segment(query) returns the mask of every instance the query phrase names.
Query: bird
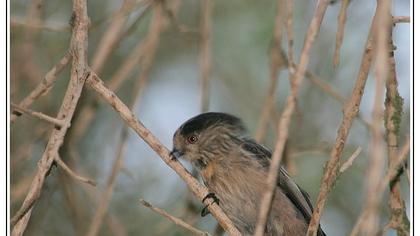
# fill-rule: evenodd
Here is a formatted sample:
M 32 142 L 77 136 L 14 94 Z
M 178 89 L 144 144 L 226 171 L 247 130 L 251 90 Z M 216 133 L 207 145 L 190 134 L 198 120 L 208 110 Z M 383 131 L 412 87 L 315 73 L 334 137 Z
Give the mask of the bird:
M 199 172 L 204 184 L 208 188 L 210 193 L 203 199 L 212 198 L 213 202 L 217 203 L 243 235 L 253 235 L 255 230 L 262 196 L 267 186 L 266 182 L 272 155 L 271 151 L 262 145 L 257 143 L 250 135 L 241 119 L 230 114 L 219 112 L 206 112 L 191 118 L 182 124 L 175 132 L 173 138 L 173 148 L 170 154 L 173 159 L 181 158 L 190 162 Z M 280 166 L 272 205 L 265 229 L 264 235 L 271 236 L 305 236 L 313 209 L 309 195 L 295 183 L 284 168 Z M 317 236 L 327 236 L 322 229 L 318 227 Z M 207 205 L 202 212 L 202 216 L 207 215 Z

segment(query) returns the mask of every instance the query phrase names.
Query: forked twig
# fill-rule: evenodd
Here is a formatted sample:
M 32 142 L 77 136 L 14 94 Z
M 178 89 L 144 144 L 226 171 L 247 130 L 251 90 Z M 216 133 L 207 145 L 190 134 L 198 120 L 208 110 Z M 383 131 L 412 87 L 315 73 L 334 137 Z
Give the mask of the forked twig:
M 87 5 L 86 1 L 80 0 L 73 0 L 73 11 L 75 15 L 72 38 L 70 47 L 73 54 L 73 64 L 71 72 L 71 76 L 68 88 L 64 97 L 62 105 L 58 113 L 58 119 L 63 119 L 66 124 L 59 129 L 54 129 L 51 134 L 45 151 L 38 164 L 38 170 L 25 199 L 21 207 L 13 217 L 11 223 L 13 227 L 12 236 L 19 236 L 23 234 L 25 230 L 31 214 L 33 206 L 40 196 L 45 179 L 51 167 L 65 136 L 79 99 L 87 76 L 86 72 L 87 64 L 87 39 L 89 22 L 87 12 Z

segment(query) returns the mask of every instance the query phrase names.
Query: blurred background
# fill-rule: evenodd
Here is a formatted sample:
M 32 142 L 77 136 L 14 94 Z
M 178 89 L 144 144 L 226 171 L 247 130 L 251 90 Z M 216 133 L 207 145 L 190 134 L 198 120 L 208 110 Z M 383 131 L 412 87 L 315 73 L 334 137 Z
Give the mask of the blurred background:
M 47 179 L 40 199 L 36 204 L 25 235 L 85 235 L 90 229 L 99 204 L 104 204 L 106 211 L 99 226 L 98 235 L 190 235 L 186 231 L 139 204 L 140 197 L 210 233 L 214 232 L 216 222 L 210 215 L 202 219 L 199 215 L 202 204 L 192 196 L 184 182 L 130 129 L 125 137 L 124 123 L 108 104 L 98 100 L 94 91 L 86 87 L 60 153 L 61 157 L 74 172 L 97 181 L 96 187 L 76 181 L 59 167 L 53 167 Z M 166 0 L 160 13 L 148 0 L 88 0 L 88 12 L 91 22 L 89 33 L 89 63 L 97 73 L 135 113 L 148 129 L 168 148 L 172 147 L 172 136 L 177 127 L 186 120 L 202 111 L 200 58 L 202 54 L 203 0 Z M 241 117 L 254 136 L 270 83 L 270 52 L 273 42 L 277 0 L 231 1 L 212 0 L 209 39 L 209 110 L 227 112 Z M 38 84 L 49 70 L 65 55 L 70 43 L 72 6 L 71 1 L 12 0 L 11 7 L 11 101 L 17 104 Z M 318 194 L 324 166 L 329 157 L 342 116 L 342 103 L 305 78 L 298 97 L 298 111 L 293 115 L 288 144 L 287 168 L 298 184 L 310 194 L 314 204 Z M 350 0 L 339 66 L 332 65 L 338 16 L 341 4 L 339 0 L 329 6 L 311 54 L 308 69 L 345 99 L 349 98 L 358 73 L 367 36 L 377 1 Z M 327 235 L 347 235 L 353 227 L 361 211 L 365 189 L 364 177 L 368 165 L 370 133 L 361 119 L 371 120 L 374 92 L 374 75 L 370 74 L 362 100 L 360 118 L 355 119 L 342 156 L 343 161 L 359 147 L 363 150 L 351 167 L 339 177 L 331 193 L 321 223 Z M 23 114 L 11 126 L 11 216 L 19 209 L 35 173 L 53 125 Z M 410 126 L 410 24 L 405 23 L 394 26 L 393 36 L 399 91 L 404 100 L 400 132 L 400 143 L 404 142 Z M 295 60 L 299 58 L 305 35 L 317 1 L 295 0 L 293 13 L 294 47 Z M 60 107 L 69 79 L 69 64 L 59 75 L 51 91 L 33 103 L 30 108 L 54 116 Z M 287 67 L 278 72 L 275 110 L 280 114 L 290 89 Z M 275 114 L 261 143 L 272 150 L 276 137 Z M 410 16 L 410 4 L 408 0 L 393 2 L 393 15 L 398 16 Z M 405 173 L 401 179 L 402 194 L 409 214 L 411 208 L 409 198 L 409 182 Z M 387 222 L 390 212 L 385 195 L 381 207 L 381 226 Z M 282 48 L 287 49 L 287 33 L 283 28 Z M 392 230 L 385 235 L 397 235 Z M 109 204 L 104 200 L 104 196 L 109 197 Z M 192 169 L 188 163 L 183 162 L 187 168 Z M 98 54 L 107 50 L 107 55 Z

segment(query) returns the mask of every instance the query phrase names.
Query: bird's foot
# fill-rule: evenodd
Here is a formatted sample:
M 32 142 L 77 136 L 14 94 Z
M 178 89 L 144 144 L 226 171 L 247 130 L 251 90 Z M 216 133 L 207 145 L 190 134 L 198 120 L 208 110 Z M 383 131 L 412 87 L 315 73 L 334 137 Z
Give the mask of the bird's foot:
M 220 200 L 218 199 L 214 193 L 210 193 L 206 195 L 202 200 L 203 204 L 208 198 L 210 198 L 214 201 L 213 202 L 207 205 L 203 208 L 201 212 L 201 216 L 203 217 L 210 213 L 210 211 L 208 209 L 209 205 L 213 204 L 214 203 L 218 204 L 219 205 Z

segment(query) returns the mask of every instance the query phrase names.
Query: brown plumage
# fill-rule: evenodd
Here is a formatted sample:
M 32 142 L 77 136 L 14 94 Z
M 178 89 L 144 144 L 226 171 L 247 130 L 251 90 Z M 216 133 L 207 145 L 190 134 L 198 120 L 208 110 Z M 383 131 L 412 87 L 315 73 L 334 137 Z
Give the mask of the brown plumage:
M 223 113 L 210 112 L 201 114 L 188 120 L 175 132 L 173 140 L 174 146 L 172 153 L 175 157 L 182 157 L 191 162 L 199 170 L 205 184 L 209 189 L 220 200 L 219 205 L 244 235 L 253 235 L 255 228 L 261 196 L 265 190 L 266 180 L 271 158 L 271 152 L 267 149 L 250 138 L 243 124 L 239 118 Z M 305 236 L 312 213 L 312 206 L 307 193 L 301 189 L 289 176 L 282 167 L 279 171 L 278 181 L 269 218 L 266 226 L 265 235 L 298 236 Z M 325 236 L 324 232 L 319 227 L 318 236 Z

